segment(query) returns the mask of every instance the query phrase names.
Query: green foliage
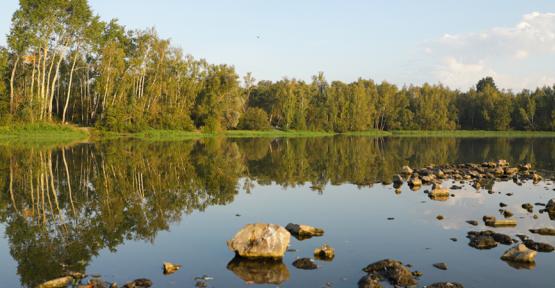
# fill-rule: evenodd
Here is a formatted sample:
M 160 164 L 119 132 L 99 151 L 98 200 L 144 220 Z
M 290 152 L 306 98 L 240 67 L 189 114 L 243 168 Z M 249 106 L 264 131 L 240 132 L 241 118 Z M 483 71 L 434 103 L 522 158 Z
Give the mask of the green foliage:
M 305 130 L 337 132 L 387 130 L 512 130 L 510 129 L 555 131 L 555 98 L 553 86 L 517 93 L 498 89 L 492 77 L 483 78 L 476 84 L 476 88 L 465 92 L 450 89 L 442 85 L 424 84 L 420 86 L 399 87 L 387 82 L 376 83 L 370 79 L 359 79 L 350 83 L 335 81 L 328 82 L 322 72 L 313 76 L 311 82 L 287 78 L 277 81 L 256 81 L 249 72 L 244 78 L 243 86 L 233 66 L 208 63 L 204 60 L 194 58 L 171 44 L 170 40 L 160 38 L 154 29 L 129 31 L 116 20 L 104 21 L 92 12 L 87 0 L 24 0 L 12 18 L 12 27 L 7 39 L 8 49 L 0 49 L 0 123 L 62 120 L 75 124 L 126 133 L 152 129 L 193 131 L 200 130 L 206 133 L 220 133 L 229 129 L 254 129 Z M 260 109 L 254 115 L 242 115 L 251 109 Z
M 253 109 L 252 107 L 247 109 L 247 110 L 241 117 L 238 127 L 239 129 L 250 130 L 266 130 L 271 128 L 268 117 L 267 113 L 263 109 L 254 107 Z

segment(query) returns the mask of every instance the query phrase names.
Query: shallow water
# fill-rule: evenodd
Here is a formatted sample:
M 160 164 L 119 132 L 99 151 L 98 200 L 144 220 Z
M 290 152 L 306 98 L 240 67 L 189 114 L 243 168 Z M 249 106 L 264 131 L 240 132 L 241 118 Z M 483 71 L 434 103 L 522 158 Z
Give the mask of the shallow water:
M 61 275 L 67 270 L 101 275 L 105 280 L 121 284 L 136 278 L 150 278 L 157 287 L 194 287 L 196 277 L 209 275 L 208 287 L 249 287 L 245 279 L 264 278 L 246 269 L 248 263 L 236 263 L 234 272 L 226 268 L 235 255 L 227 249 L 225 242 L 247 223 L 264 222 L 285 225 L 291 221 L 325 228 L 325 236 L 299 241 L 293 238 L 290 247 L 297 251 L 287 253 L 281 265 L 259 266 L 263 274 L 271 274 L 284 280 L 280 287 L 353 287 L 364 274 L 361 269 L 370 263 L 386 258 L 397 259 L 424 273 L 419 282 L 420 286 L 440 281 L 457 281 L 468 287 L 551 287 L 555 280 L 555 253 L 538 253 L 535 267 L 515 268 L 498 258 L 509 246 L 500 245 L 492 250 L 477 250 L 468 246 L 467 231 L 489 229 L 481 224 L 477 227 L 468 225 L 465 220 L 481 220 L 483 215 L 499 215 L 499 202 L 507 203 L 518 221 L 517 228 L 499 228 L 493 229 L 513 236 L 518 233 L 527 234 L 535 240 L 555 245 L 555 237 L 533 235 L 526 231 L 531 228 L 554 227 L 555 222 L 535 208 L 538 219 L 520 207 L 522 203 L 546 202 L 555 196 L 554 186 L 550 180 L 518 186 L 511 181 L 494 183 L 495 195 L 468 186 L 452 192 L 457 195 L 444 202 L 432 201 L 423 192 L 427 187 L 412 192 L 405 184 L 397 195 L 392 186 L 379 184 L 382 180 L 391 178 L 402 165 L 421 167 L 429 164 L 462 163 L 504 159 L 513 164 L 531 162 L 548 180 L 555 169 L 555 138 L 399 138 L 327 137 L 280 139 L 208 139 L 166 143 L 123 140 L 63 147 L 0 146 L 0 216 L 2 236 L 0 240 L 0 287 L 31 287 Z M 298 257 L 312 257 L 312 250 L 325 242 L 336 249 L 336 258 L 330 262 L 317 261 L 319 269 L 311 271 L 297 270 L 290 264 Z M 183 269 L 170 276 L 162 275 L 161 264 L 165 261 L 183 264 Z M 449 270 L 441 271 L 431 265 L 438 262 L 446 262 Z M 441 221 L 435 220 L 438 213 L 446 218 Z

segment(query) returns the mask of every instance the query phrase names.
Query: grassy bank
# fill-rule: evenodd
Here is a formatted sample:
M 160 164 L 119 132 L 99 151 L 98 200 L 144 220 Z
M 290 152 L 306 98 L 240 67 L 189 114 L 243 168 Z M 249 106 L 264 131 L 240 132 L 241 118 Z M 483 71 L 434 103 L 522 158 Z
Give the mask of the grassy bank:
M 87 129 L 75 127 L 76 126 L 48 123 L 33 123 L 29 124 L 16 124 L 8 126 L 0 126 L 0 144 L 8 145 L 25 144 L 37 144 L 41 145 L 62 144 L 67 144 L 87 140 L 89 136 L 89 133 Z
M 119 135 L 147 140 L 160 140 L 167 141 L 189 139 L 199 138 L 216 137 L 241 138 L 246 138 L 269 137 L 273 138 L 280 137 L 313 137 L 332 136 L 336 134 L 334 133 L 318 131 L 305 131 L 289 130 L 285 131 L 279 130 L 265 130 L 261 131 L 241 130 L 230 130 L 219 133 L 206 133 L 191 131 L 167 130 L 148 130 L 131 134 L 121 134 Z
M 115 138 L 123 138 L 127 137 L 153 141 L 174 141 L 212 137 L 247 138 L 267 137 L 271 138 L 284 137 L 320 137 L 338 135 L 368 137 L 476 137 L 555 137 L 555 131 L 483 131 L 471 130 L 437 131 L 406 130 L 402 131 L 384 131 L 376 130 L 339 133 L 320 131 L 288 130 L 266 130 L 262 131 L 240 130 L 231 130 L 218 133 L 203 133 L 199 131 L 161 130 L 151 129 L 135 133 L 122 133 L 86 128 L 80 128 L 75 126 L 49 123 L 35 123 L 33 124 L 19 124 L 8 126 L 0 126 L 0 139 L 1 143 L 22 142 L 60 143 L 64 144 L 88 139 L 99 140 L 107 140 Z
M 404 137 L 467 137 L 471 138 L 490 137 L 555 137 L 555 131 L 495 131 L 473 130 L 464 130 L 442 131 L 433 131 L 411 130 L 402 130 L 398 131 L 392 131 L 391 134 L 393 136 Z

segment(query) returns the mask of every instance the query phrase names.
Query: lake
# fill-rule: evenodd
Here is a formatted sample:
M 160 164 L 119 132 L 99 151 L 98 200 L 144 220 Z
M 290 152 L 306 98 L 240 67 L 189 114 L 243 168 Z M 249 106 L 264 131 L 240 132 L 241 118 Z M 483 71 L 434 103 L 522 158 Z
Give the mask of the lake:
M 281 287 L 356 287 L 359 279 L 366 274 L 361 269 L 376 261 L 387 258 L 397 259 L 423 273 L 419 280 L 419 287 L 442 281 L 460 282 L 467 287 L 552 287 L 555 280 L 555 253 L 537 253 L 536 264 L 524 267 L 507 264 L 499 258 L 510 246 L 501 245 L 489 250 L 477 250 L 468 245 L 467 232 L 490 229 L 510 235 L 525 234 L 538 241 L 555 245 L 555 237 L 530 234 L 528 228 L 555 227 L 555 221 L 535 207 L 532 214 L 520 207 L 524 203 L 544 203 L 555 197 L 552 178 L 555 170 L 555 138 L 395 138 L 379 138 L 337 136 L 314 138 L 215 138 L 170 142 L 152 142 L 128 139 L 79 144 L 63 147 L 27 144 L 0 144 L 0 216 L 2 236 L 0 240 L 0 287 L 32 287 L 70 271 L 83 272 L 120 285 L 136 278 L 150 278 L 156 287 L 193 287 L 204 283 L 208 287 L 243 287 L 270 274 L 282 277 Z M 403 166 L 422 167 L 432 164 L 478 163 L 505 159 L 514 165 L 529 162 L 545 179 L 538 183 L 526 182 L 519 186 L 512 181 L 494 182 L 492 195 L 485 189 L 477 190 L 467 184 L 446 201 L 433 201 L 423 192 L 428 186 L 413 192 L 405 183 L 397 194 L 389 181 Z M 291 237 L 290 251 L 285 254 L 282 265 L 229 264 L 235 256 L 225 244 L 245 224 L 258 222 L 279 224 L 300 223 L 324 228 L 324 236 L 301 241 Z M 300 270 L 290 265 L 297 257 L 312 257 L 313 249 L 325 243 L 336 249 L 334 261 L 317 261 L 318 270 Z M 519 224 L 510 228 L 491 228 L 484 226 L 481 220 L 484 215 L 499 215 L 499 202 L 505 202 Z M 172 275 L 164 276 L 160 267 L 164 261 L 182 264 L 183 268 Z M 448 270 L 444 271 L 431 266 L 439 262 L 447 262 Z M 476 220 L 481 223 L 477 227 L 466 224 L 466 220 Z M 454 181 L 446 180 L 443 185 L 448 188 Z M 444 220 L 435 219 L 441 214 Z

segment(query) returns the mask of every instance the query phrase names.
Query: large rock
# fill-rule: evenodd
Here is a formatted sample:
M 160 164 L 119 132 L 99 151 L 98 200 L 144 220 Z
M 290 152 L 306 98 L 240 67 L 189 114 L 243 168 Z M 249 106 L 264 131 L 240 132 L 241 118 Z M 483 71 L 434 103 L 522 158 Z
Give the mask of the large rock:
M 312 226 L 301 224 L 296 224 L 290 223 L 284 228 L 297 238 L 301 240 L 310 238 L 316 236 L 321 236 L 324 234 L 324 230 L 320 228 L 317 228 Z
M 230 240 L 227 243 L 229 249 L 236 252 L 237 255 L 248 258 L 273 258 L 278 259 L 282 258 L 289 244 L 291 234 L 286 229 L 279 225 L 273 224 L 268 224 L 259 223 L 255 224 L 249 224 L 245 226 Z
M 448 189 L 440 187 L 442 186 L 435 184 L 434 183 L 433 188 L 429 193 L 428 195 L 432 200 L 436 200 L 443 201 L 448 200 L 450 195 L 450 191 Z
M 260 284 L 269 284 L 278 285 L 288 280 L 290 276 L 288 268 L 281 260 L 267 259 L 249 259 L 238 257 L 233 258 L 228 264 L 227 269 L 233 272 L 237 276 L 247 283 Z
M 513 262 L 524 263 L 531 263 L 535 262 L 535 257 L 537 254 L 537 252 L 533 250 L 529 249 L 523 244 L 519 244 L 515 246 L 506 251 L 501 257 L 502 260 Z
M 380 276 L 386 279 L 393 285 L 406 286 L 410 286 L 417 285 L 417 282 L 410 270 L 399 261 L 390 259 L 385 259 L 371 264 L 362 270 L 371 275 L 375 275 Z
M 378 277 L 371 275 L 364 275 L 358 282 L 358 288 L 382 288 L 383 286 L 381 285 L 379 280 Z

